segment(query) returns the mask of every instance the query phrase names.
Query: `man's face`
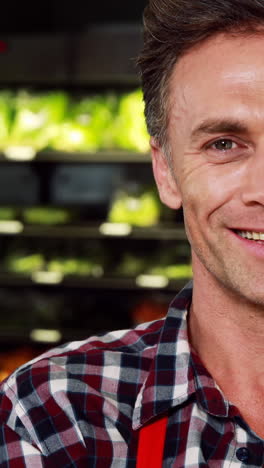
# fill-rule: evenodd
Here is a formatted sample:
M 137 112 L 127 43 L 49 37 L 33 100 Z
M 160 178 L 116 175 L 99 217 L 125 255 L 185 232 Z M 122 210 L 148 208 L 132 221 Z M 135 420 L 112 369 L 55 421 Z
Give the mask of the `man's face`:
M 251 302 L 264 305 L 264 105 L 264 34 L 251 37 L 234 37 L 226 35 L 219 35 L 196 47 L 183 56 L 175 66 L 170 85 L 170 101 L 168 136 L 172 159 L 172 178 L 168 167 L 166 171 L 160 155 L 161 151 L 153 144 L 154 173 L 163 201 L 174 209 L 183 204 L 186 229 L 191 245 L 193 259 L 194 277 L 211 279 L 222 288 Z

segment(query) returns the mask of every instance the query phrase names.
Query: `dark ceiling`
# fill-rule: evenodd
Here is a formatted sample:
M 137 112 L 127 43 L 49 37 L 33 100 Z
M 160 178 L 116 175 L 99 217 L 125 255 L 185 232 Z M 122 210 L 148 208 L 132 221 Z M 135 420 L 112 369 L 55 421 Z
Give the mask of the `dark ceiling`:
M 0 23 L 0 36 L 6 34 L 11 34 L 53 32 L 62 32 L 84 30 L 92 23 L 121 22 L 141 22 L 143 10 L 147 0 L 103 0 L 99 1 L 93 0 L 63 0 L 65 1 L 57 0 L 27 1 L 19 2 L 10 0 L 6 2 L 1 2 Z

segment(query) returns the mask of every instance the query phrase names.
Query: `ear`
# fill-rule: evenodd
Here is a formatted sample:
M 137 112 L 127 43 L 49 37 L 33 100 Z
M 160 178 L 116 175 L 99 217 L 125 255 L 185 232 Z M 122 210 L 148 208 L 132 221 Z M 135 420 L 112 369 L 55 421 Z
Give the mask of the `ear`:
M 151 147 L 151 151 L 152 163 L 153 171 L 159 194 L 161 201 L 169 207 L 173 209 L 179 209 L 182 203 L 181 196 L 178 188 L 177 183 L 171 172 L 171 168 L 169 166 L 168 160 L 166 156 L 154 138 L 151 138 L 150 143 Z

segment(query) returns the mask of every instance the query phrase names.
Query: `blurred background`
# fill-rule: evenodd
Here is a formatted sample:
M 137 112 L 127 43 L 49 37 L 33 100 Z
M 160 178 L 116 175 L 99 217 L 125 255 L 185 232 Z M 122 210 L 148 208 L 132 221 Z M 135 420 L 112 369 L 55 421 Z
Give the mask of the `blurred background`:
M 169 210 L 160 204 L 152 174 L 149 152 L 149 140 L 144 121 L 142 95 L 135 65 L 135 60 L 142 44 L 142 16 L 145 0 L 122 1 L 78 2 L 44 0 L 34 4 L 9 2 L 1 6 L 0 25 L 0 303 L 0 380 L 7 376 L 14 368 L 49 348 L 66 341 L 83 339 L 106 330 L 125 328 L 164 316 L 172 298 L 191 276 L 190 253 L 184 230 L 182 213 Z

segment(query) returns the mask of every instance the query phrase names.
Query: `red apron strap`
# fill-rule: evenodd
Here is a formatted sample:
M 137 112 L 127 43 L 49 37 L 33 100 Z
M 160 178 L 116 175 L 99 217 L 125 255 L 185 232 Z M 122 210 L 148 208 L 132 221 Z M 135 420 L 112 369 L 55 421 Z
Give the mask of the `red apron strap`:
M 139 435 L 139 439 L 137 457 L 137 461 L 136 468 L 161 468 L 162 466 L 165 437 L 168 417 L 166 416 L 150 424 L 141 428 Z

